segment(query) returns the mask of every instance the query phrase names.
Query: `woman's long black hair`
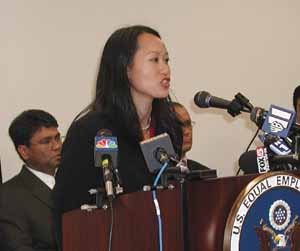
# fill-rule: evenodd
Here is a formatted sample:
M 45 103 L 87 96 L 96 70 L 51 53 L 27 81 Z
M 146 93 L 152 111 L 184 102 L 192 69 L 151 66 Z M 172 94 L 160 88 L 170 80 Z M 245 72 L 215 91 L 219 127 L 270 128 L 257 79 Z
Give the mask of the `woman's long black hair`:
M 126 132 L 129 139 L 136 141 L 142 141 L 142 134 L 136 109 L 130 91 L 130 84 L 127 73 L 128 68 L 132 62 L 138 45 L 138 38 L 141 34 L 148 33 L 160 38 L 160 34 L 155 30 L 149 27 L 141 25 L 135 25 L 116 30 L 109 38 L 106 43 L 103 50 L 97 79 L 96 90 L 96 94 L 94 99 L 88 107 L 82 112 L 77 117 L 86 112 L 104 112 L 112 116 L 122 122 L 122 132 Z M 170 97 L 159 99 L 153 99 L 153 106 L 151 115 L 153 120 L 170 135 L 176 152 L 181 156 L 182 134 L 180 124 L 177 119 L 174 111 Z

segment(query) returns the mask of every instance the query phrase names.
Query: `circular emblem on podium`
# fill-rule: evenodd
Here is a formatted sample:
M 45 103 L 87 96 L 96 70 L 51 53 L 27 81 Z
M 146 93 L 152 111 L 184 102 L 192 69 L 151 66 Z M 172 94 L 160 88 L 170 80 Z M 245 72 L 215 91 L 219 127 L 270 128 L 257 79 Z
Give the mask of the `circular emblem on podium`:
M 284 172 L 275 172 L 273 173 L 268 173 L 259 176 L 249 183 L 244 190 L 240 193 L 233 206 L 227 219 L 224 237 L 224 244 L 223 246 L 225 251 L 269 251 L 278 250 L 282 251 L 295 250 L 300 250 L 300 224 L 299 220 L 300 212 L 300 178 L 293 174 Z
M 281 200 L 276 200 L 271 206 L 269 212 L 269 220 L 272 227 L 277 230 L 281 230 L 285 229 L 288 225 L 290 221 L 291 215 L 291 211 L 289 206 L 285 201 Z

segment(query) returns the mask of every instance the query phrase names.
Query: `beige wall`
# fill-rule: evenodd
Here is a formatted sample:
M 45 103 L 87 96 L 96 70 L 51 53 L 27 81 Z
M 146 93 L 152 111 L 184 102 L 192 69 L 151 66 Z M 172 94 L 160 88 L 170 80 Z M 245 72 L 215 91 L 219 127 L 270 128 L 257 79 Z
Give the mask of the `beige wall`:
M 206 90 L 215 95 L 230 99 L 239 91 L 249 98 L 255 106 L 268 108 L 271 103 L 288 108 L 292 108 L 291 93 L 295 86 L 300 83 L 300 34 L 300 2 L 296 0 L 258 0 L 244 1 L 240 0 L 154 1 L 107 1 L 91 0 L 87 1 L 61 0 L 0 0 L 0 118 L 0 153 L 4 179 L 6 180 L 19 172 L 21 163 L 7 134 L 7 129 L 12 119 L 23 110 L 31 108 L 44 109 L 55 115 L 60 124 L 60 129 L 64 135 L 72 119 L 90 100 L 93 90 L 100 52 L 107 38 L 116 28 L 130 24 L 146 24 L 158 29 L 166 42 L 171 57 L 172 75 L 172 88 L 177 97 L 189 110 L 193 119 L 197 122 L 194 138 L 194 148 L 190 154 L 191 157 L 217 169 L 220 176 L 234 175 L 236 168 L 236 163 L 239 156 L 245 149 L 256 129 L 246 114 L 233 119 L 224 111 L 209 109 L 198 109 L 193 104 L 193 96 L 197 91 Z

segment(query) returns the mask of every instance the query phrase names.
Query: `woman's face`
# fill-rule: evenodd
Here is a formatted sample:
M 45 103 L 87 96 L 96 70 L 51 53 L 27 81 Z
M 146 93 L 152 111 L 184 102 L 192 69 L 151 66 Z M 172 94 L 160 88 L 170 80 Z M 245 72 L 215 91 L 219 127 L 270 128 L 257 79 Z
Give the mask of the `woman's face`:
M 133 63 L 127 68 L 128 77 L 130 82 L 130 86 L 131 92 L 133 99 L 137 101 L 146 99 L 151 101 L 155 98 L 163 98 L 167 97 L 169 93 L 170 81 L 170 68 L 168 64 L 169 58 L 168 53 L 164 44 L 161 39 L 153 35 L 148 33 L 143 33 L 138 38 L 138 45 L 137 50 L 133 58 Z

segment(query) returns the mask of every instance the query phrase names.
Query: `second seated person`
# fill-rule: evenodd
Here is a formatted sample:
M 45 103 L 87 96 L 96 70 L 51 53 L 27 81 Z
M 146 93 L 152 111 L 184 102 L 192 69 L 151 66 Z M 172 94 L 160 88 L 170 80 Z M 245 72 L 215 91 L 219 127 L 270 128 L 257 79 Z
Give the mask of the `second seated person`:
M 56 183 L 54 191 L 54 198 L 59 215 L 71 210 L 78 208 L 83 204 L 95 204 L 95 197 L 90 195 L 88 191 L 93 188 L 104 187 L 102 169 L 94 167 L 94 139 L 99 129 L 109 129 L 118 140 L 118 167 L 123 184 L 124 192 L 128 193 L 141 190 L 144 185 L 151 185 L 154 179 L 153 175 L 149 172 L 140 149 L 139 142 L 143 140 L 165 132 L 169 134 L 176 153 L 181 157 L 182 137 L 181 125 L 176 117 L 169 94 L 170 82 L 171 77 L 168 52 L 158 32 L 149 27 L 138 25 L 118 29 L 110 36 L 103 49 L 97 80 L 95 97 L 85 113 L 75 120 L 70 127 L 63 145 L 61 165 L 56 175 Z

